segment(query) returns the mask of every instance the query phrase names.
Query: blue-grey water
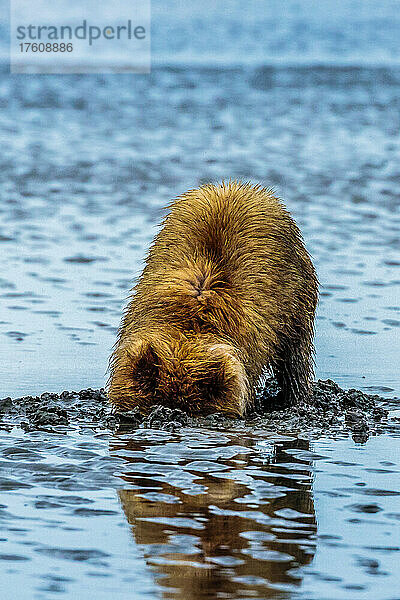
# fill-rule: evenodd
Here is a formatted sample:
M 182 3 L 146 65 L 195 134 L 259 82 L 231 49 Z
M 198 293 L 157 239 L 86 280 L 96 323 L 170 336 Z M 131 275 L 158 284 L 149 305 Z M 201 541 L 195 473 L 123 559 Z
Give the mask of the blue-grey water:
M 127 294 L 143 264 L 143 258 L 169 199 L 203 182 L 237 177 L 274 186 L 298 221 L 322 283 L 316 329 L 316 376 L 389 397 L 399 395 L 400 177 L 400 2 L 297 0 L 285 3 L 252 1 L 245 7 L 234 0 L 224 3 L 153 3 L 153 69 L 150 75 L 11 76 L 4 61 L 0 76 L 0 397 L 103 386 L 108 359 Z M 50 433 L 1 432 L 0 590 L 2 598 L 164 598 L 196 600 L 274 598 L 399 600 L 400 460 L 397 428 L 357 445 L 351 438 L 272 438 L 263 432 L 185 430 L 178 434 L 150 431 L 119 435 L 79 428 Z M 6 55 L 6 30 L 3 26 L 1 51 Z

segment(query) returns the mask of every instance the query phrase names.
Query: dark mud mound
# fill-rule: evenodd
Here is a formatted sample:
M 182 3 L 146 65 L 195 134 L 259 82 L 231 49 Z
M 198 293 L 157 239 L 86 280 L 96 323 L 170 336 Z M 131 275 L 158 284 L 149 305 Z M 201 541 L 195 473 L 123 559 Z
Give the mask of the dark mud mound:
M 0 423 L 3 428 L 10 428 L 17 425 L 26 430 L 44 429 L 50 430 L 57 426 L 69 427 L 84 426 L 124 430 L 140 427 L 159 429 L 176 430 L 185 426 L 224 429 L 250 428 L 263 429 L 275 432 L 330 432 L 351 431 L 355 439 L 362 441 L 368 437 L 370 433 L 378 433 L 389 426 L 387 405 L 391 402 L 376 395 L 370 395 L 354 389 L 344 390 L 331 380 L 314 382 L 312 397 L 306 402 L 301 402 L 295 406 L 283 406 L 280 402 L 279 391 L 273 379 L 267 381 L 263 394 L 258 397 L 254 410 L 243 419 L 238 419 L 219 413 L 197 418 L 191 418 L 178 409 L 171 409 L 161 406 L 155 406 L 149 415 L 143 417 L 137 408 L 123 413 L 113 412 L 103 389 L 97 390 L 88 389 L 77 392 L 45 393 L 40 396 L 28 396 L 15 399 L 7 398 L 0 400 Z
M 351 430 L 354 438 L 361 441 L 373 432 L 379 432 L 380 427 L 387 419 L 389 411 L 385 408 L 390 402 L 377 395 L 371 395 L 355 389 L 344 390 L 331 380 L 319 380 L 313 384 L 312 396 L 308 402 L 300 402 L 295 406 L 289 407 L 279 406 L 279 393 L 274 381 L 269 379 L 263 394 L 257 401 L 256 412 L 253 417 L 253 424 L 267 429 L 292 431 L 315 430 L 337 432 L 341 430 Z M 273 406 L 273 409 L 268 411 L 268 406 L 273 398 L 277 399 L 278 406 Z
M 44 393 L 39 396 L 27 396 L 15 399 L 7 398 L 0 400 L 0 422 L 5 426 L 17 425 L 26 430 L 47 429 L 57 426 L 96 425 L 106 428 L 111 415 L 109 402 L 103 389 L 98 390 L 86 389 L 78 392 L 72 391 L 64 391 L 60 394 L 50 393 Z
M 266 384 L 263 394 L 258 396 L 253 412 L 249 413 L 242 421 L 242 426 L 254 429 L 263 429 L 270 432 L 291 433 L 331 433 L 350 432 L 356 441 L 363 442 L 373 433 L 378 433 L 384 430 L 389 426 L 388 419 L 389 410 L 385 407 L 395 400 L 387 400 L 377 395 L 371 395 L 355 389 L 345 390 L 341 388 L 332 380 L 319 380 L 313 384 L 312 394 L 307 402 L 303 401 L 294 406 L 286 406 L 281 402 L 279 390 L 274 380 L 270 379 Z M 215 414 L 199 419 L 191 419 L 189 424 L 193 425 L 194 421 L 208 427 L 227 428 L 233 428 L 235 421 L 221 414 Z

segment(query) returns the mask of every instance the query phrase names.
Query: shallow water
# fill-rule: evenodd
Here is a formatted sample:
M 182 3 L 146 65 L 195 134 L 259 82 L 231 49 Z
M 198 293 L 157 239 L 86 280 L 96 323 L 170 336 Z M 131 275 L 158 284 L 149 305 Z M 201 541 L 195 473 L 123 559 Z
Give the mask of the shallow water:
M 397 600 L 400 522 L 400 459 L 398 450 L 400 429 L 396 426 L 389 435 L 374 436 L 363 446 L 348 438 L 308 440 L 284 435 L 266 436 L 265 431 L 187 429 L 177 433 L 145 429 L 119 435 L 87 430 L 23 433 L 18 429 L 0 436 L 2 489 L 0 557 L 2 574 L 0 585 L 2 597 L 24 598 L 47 599 L 59 597 L 206 599 L 288 598 L 301 597 L 310 600 L 329 600 L 336 598 Z
M 322 291 L 317 322 L 317 376 L 334 378 L 339 384 L 390 394 L 400 394 L 399 361 L 399 184 L 400 70 L 332 67 L 313 68 L 155 68 L 151 76 L 12 77 L 3 73 L 0 88 L 0 127 L 9 142 L 0 156 L 1 317 L 0 321 L 1 395 L 18 395 L 104 385 L 105 371 L 126 296 L 141 268 L 143 258 L 162 214 L 162 207 L 176 194 L 203 181 L 239 177 L 275 186 L 297 219 L 317 268 Z
M 376 71 L 360 71 L 367 83 L 344 88 L 333 87 L 335 81 L 349 77 L 342 69 L 330 69 L 319 76 L 299 70 L 267 73 L 211 70 L 173 71 L 166 69 L 132 81 L 120 76 L 105 79 L 69 78 L 70 88 L 57 78 L 3 78 L 3 103 L 9 101 L 1 116 L 3 130 L 9 131 L 10 143 L 1 156 L 1 266 L 1 368 L 2 396 L 101 385 L 123 303 L 161 214 L 160 208 L 172 195 L 202 181 L 231 175 L 275 184 L 297 218 L 316 264 L 323 287 L 317 326 L 317 374 L 322 377 L 331 376 L 341 383 L 381 391 L 399 391 L 397 360 L 399 349 L 398 292 L 399 288 L 398 143 L 400 71 L 378 82 Z M 270 78 L 289 78 L 287 87 L 266 85 Z M 109 101 L 118 89 L 119 104 Z M 90 96 L 90 87 L 97 85 L 96 96 Z
M 103 386 L 107 363 L 126 297 L 143 265 L 143 257 L 169 199 L 209 179 L 240 178 L 274 186 L 296 218 L 317 267 L 322 291 L 316 326 L 316 375 L 388 397 L 400 394 L 399 354 L 400 219 L 399 215 L 400 25 L 398 3 L 391 0 L 263 2 L 252 0 L 247 5 L 231 0 L 222 20 L 214 3 L 204 1 L 197 7 L 172 0 L 165 4 L 153 1 L 153 70 L 150 76 L 10 76 L 5 65 L 0 70 L 0 260 L 0 397 Z M 399 600 L 400 466 L 398 426 L 394 423 L 384 434 L 370 437 L 364 446 L 345 436 L 309 440 L 242 429 L 224 431 L 188 429 L 175 433 L 147 430 L 121 434 L 83 428 L 28 432 L 16 428 L 0 432 L 1 473 L 0 596 L 5 599 L 102 598 L 234 599 L 273 598 Z M 0 58 L 7 55 L 7 34 L 0 26 Z

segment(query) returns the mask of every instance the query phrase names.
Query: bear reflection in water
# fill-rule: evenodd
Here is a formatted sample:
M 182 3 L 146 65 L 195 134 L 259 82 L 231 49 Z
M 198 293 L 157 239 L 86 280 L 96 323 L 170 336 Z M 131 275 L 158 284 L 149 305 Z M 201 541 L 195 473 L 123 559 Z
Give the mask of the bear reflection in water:
M 114 439 L 113 450 L 128 461 L 121 476 L 133 488 L 119 490 L 120 500 L 135 541 L 142 551 L 147 563 L 154 572 L 163 597 L 176 600 L 200 600 L 222 598 L 282 598 L 299 589 L 302 578 L 300 566 L 311 563 L 315 551 L 316 523 L 312 494 L 312 483 L 309 442 L 297 439 L 278 441 L 270 444 L 245 435 L 192 431 L 187 440 L 184 434 L 180 441 L 150 441 L 144 437 Z

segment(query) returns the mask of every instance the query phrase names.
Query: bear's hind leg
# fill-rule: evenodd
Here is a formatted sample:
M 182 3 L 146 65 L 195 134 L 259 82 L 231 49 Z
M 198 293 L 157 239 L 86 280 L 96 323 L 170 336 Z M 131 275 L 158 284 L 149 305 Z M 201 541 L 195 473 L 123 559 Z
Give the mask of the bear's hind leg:
M 271 365 L 273 372 L 281 391 L 279 401 L 284 406 L 292 406 L 301 400 L 305 400 L 309 397 L 313 371 L 313 365 L 312 356 L 313 348 L 310 342 L 299 341 L 296 343 L 289 343 L 280 348 L 275 359 Z

